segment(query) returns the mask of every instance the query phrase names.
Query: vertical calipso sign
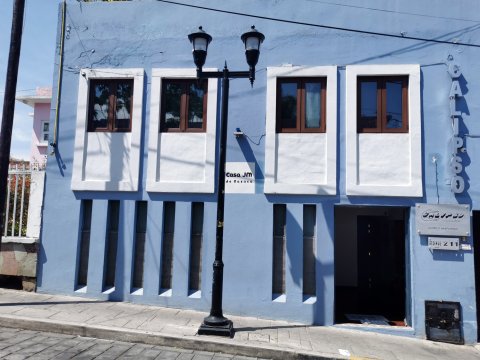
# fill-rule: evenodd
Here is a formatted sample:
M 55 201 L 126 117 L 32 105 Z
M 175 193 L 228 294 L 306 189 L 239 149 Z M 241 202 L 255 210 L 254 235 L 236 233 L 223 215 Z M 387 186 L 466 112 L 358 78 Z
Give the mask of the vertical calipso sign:
M 452 82 L 449 96 L 450 104 L 450 114 L 452 122 L 453 134 L 451 143 L 452 147 L 452 152 L 450 163 L 450 167 L 452 175 L 451 180 L 451 190 L 455 193 L 462 193 L 465 188 L 465 180 L 461 175 L 463 170 L 462 159 L 459 154 L 464 147 L 464 140 L 459 134 L 459 122 L 462 117 L 462 113 L 456 109 L 457 99 L 463 96 L 459 82 L 459 78 L 462 73 L 459 65 L 453 63 L 448 66 L 448 72 L 452 79 Z

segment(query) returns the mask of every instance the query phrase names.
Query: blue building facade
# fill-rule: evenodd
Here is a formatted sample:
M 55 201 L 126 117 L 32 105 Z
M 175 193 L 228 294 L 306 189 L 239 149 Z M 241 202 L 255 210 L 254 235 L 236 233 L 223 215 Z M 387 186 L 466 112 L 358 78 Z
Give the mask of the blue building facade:
M 345 0 L 342 5 L 303 0 L 299 2 L 250 0 L 239 2 L 201 1 L 189 6 L 153 1 L 101 3 L 68 2 L 60 8 L 58 46 L 56 63 L 64 66 L 53 76 L 59 98 L 58 121 L 52 111 L 54 154 L 48 161 L 38 272 L 38 291 L 209 311 L 215 242 L 221 87 L 216 78 L 197 83 L 188 35 L 200 25 L 214 38 L 209 47 L 205 69 L 221 69 L 226 61 L 231 70 L 248 70 L 239 36 L 253 24 L 265 35 L 253 89 L 246 79 L 234 79 L 230 84 L 225 197 L 223 306 L 226 313 L 296 321 L 308 324 L 343 326 L 425 338 L 426 301 L 459 302 L 460 332 L 467 343 L 477 342 L 477 316 L 474 251 L 480 243 L 480 229 L 476 229 L 480 196 L 480 138 L 479 109 L 480 87 L 478 27 L 471 14 L 479 13 L 480 5 L 474 0 L 452 7 L 439 0 L 425 4 L 414 1 L 370 1 L 367 9 Z M 372 314 L 384 326 L 354 325 Z

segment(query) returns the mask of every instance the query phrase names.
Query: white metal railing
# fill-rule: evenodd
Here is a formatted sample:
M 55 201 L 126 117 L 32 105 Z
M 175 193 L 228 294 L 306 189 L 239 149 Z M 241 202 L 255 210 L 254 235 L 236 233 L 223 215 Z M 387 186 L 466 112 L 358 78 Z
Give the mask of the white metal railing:
M 30 191 L 31 175 L 32 169 L 24 164 L 22 165 L 10 165 L 9 172 L 8 170 L 7 194 L 5 210 L 4 227 L 4 237 L 25 237 L 26 233 Z

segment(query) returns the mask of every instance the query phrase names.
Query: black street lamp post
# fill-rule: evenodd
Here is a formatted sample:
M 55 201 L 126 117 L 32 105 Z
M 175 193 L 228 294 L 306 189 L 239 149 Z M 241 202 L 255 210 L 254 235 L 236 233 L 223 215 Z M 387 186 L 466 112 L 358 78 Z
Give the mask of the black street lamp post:
M 222 78 L 221 115 L 221 129 L 219 162 L 218 185 L 217 214 L 215 259 L 213 265 L 212 297 L 210 314 L 205 318 L 198 331 L 198 334 L 227 336 L 233 337 L 234 331 L 232 321 L 224 317 L 222 307 L 223 281 L 223 268 L 224 266 L 222 258 L 223 248 L 223 238 L 225 185 L 226 141 L 227 136 L 228 116 L 229 78 L 249 78 L 252 86 L 255 78 L 255 67 L 258 61 L 260 50 L 260 45 L 263 41 L 265 37 L 252 26 L 250 31 L 243 34 L 241 38 L 245 45 L 245 49 L 246 59 L 249 66 L 249 71 L 229 71 L 226 62 L 223 71 L 203 72 L 202 69 L 206 59 L 208 45 L 213 38 L 200 27 L 198 32 L 192 33 L 188 37 L 193 46 L 193 56 L 195 64 L 197 67 L 197 79 L 218 78 Z

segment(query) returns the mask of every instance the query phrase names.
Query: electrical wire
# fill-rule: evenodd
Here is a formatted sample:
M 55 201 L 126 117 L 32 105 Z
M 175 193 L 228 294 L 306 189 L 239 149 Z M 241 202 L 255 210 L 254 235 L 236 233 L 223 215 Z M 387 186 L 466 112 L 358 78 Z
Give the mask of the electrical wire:
M 187 7 L 222 13 L 247 17 L 278 22 L 314 27 L 335 30 L 358 33 L 362 34 L 387 37 L 411 40 L 434 43 L 480 48 L 480 44 L 472 44 L 460 42 L 444 40 L 431 39 L 419 37 L 409 36 L 405 34 L 400 35 L 378 32 L 348 28 L 333 26 L 304 22 L 290 20 L 250 14 L 219 9 L 183 3 L 167 0 L 158 0 L 156 1 L 170 4 Z
M 305 1 L 330 5 L 343 7 L 359 9 L 373 11 L 397 14 L 422 17 L 439 19 L 446 20 L 452 20 L 468 22 L 476 23 L 480 23 L 480 20 L 460 18 L 451 17 L 439 16 L 409 12 L 406 12 L 391 10 L 368 7 L 356 5 L 344 4 L 327 1 L 319 0 L 303 0 Z

